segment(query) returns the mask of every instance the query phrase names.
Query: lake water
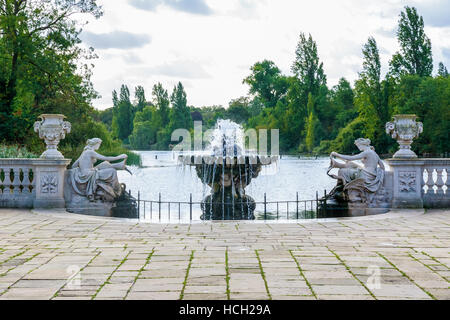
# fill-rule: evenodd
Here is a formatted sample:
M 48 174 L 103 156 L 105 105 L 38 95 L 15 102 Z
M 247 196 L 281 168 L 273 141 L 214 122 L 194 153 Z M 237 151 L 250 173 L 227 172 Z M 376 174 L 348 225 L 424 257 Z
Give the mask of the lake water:
M 210 192 L 210 188 L 203 185 L 197 176 L 194 167 L 185 167 L 178 165 L 175 154 L 167 151 L 140 151 L 143 167 L 131 167 L 132 175 L 123 170 L 118 172 L 120 182 L 124 183 L 136 198 L 139 191 L 142 200 L 158 201 L 160 193 L 162 201 L 188 202 L 191 194 L 193 202 L 200 202 Z M 312 200 L 316 198 L 316 191 L 322 196 L 325 190 L 329 191 L 335 186 L 336 181 L 327 176 L 326 172 L 329 165 L 329 158 L 302 158 L 290 156 L 283 156 L 276 166 L 264 167 L 258 177 L 252 180 L 251 184 L 246 189 L 246 194 L 252 197 L 257 202 L 264 202 L 264 193 L 266 193 L 267 201 L 295 201 L 297 192 L 300 200 Z M 169 221 L 168 212 L 170 212 L 172 220 L 178 218 L 178 207 L 163 207 L 163 220 Z M 190 210 L 185 204 L 181 206 L 181 220 L 188 219 L 185 212 Z M 201 213 L 199 205 L 194 208 L 193 220 L 199 220 Z M 147 214 L 152 210 L 152 221 L 157 215 L 157 207 L 146 207 Z M 278 208 L 281 216 L 288 209 L 285 205 Z M 256 207 L 256 216 L 260 218 L 262 209 L 260 205 Z M 275 204 L 267 208 L 275 213 Z M 290 213 L 294 204 L 290 204 Z

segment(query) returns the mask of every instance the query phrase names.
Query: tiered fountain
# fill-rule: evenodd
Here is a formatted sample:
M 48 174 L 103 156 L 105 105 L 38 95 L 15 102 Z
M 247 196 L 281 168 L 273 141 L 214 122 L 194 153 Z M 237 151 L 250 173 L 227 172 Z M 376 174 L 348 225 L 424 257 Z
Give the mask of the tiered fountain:
M 178 156 L 178 162 L 184 165 L 195 166 L 197 175 L 201 180 L 203 184 L 208 185 L 211 189 L 211 194 L 205 197 L 201 204 L 202 212 L 201 220 L 254 220 L 255 201 L 249 196 L 245 194 L 245 189 L 259 174 L 263 165 L 269 165 L 278 161 L 278 156 L 266 156 L 245 152 L 244 143 L 244 133 L 242 127 L 235 123 L 229 120 L 219 120 L 213 133 L 209 147 L 206 151 Z

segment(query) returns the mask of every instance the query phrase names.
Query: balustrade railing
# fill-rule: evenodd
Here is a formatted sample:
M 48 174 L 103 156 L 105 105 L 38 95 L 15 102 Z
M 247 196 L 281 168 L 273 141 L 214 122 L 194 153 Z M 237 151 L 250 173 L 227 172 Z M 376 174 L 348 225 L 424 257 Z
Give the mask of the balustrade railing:
M 450 159 L 422 159 L 425 160 L 422 169 L 422 179 L 421 183 L 422 189 L 422 196 L 424 204 L 424 207 L 432 208 L 439 207 L 450 207 Z
M 35 185 L 35 164 L 33 159 L 0 159 L 0 207 L 9 208 L 32 208 L 36 190 Z

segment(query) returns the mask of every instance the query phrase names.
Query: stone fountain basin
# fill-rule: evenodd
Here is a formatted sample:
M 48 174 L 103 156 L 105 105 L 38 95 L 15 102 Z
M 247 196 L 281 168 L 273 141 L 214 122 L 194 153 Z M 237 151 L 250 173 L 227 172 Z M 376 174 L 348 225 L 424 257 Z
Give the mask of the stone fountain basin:
M 178 158 L 179 163 L 185 165 L 195 166 L 200 165 L 211 165 L 215 164 L 219 166 L 225 165 L 226 166 L 241 165 L 245 165 L 249 164 L 254 165 L 269 165 L 278 162 L 279 156 L 250 155 L 245 155 L 230 157 L 232 156 L 222 156 L 200 155 L 180 155 Z

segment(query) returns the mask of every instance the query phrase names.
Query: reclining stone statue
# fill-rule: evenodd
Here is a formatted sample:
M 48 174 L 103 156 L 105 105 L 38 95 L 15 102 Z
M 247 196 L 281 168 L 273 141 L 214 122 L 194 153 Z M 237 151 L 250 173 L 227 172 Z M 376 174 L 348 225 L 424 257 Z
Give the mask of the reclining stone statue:
M 90 201 L 101 200 L 111 202 L 121 194 L 122 190 L 117 175 L 117 170 L 122 170 L 126 168 L 126 164 L 127 155 L 123 154 L 115 157 L 106 157 L 96 152 L 100 147 L 102 140 L 98 138 L 94 138 L 88 140 L 83 152 L 73 165 L 70 178 L 73 190 L 78 194 L 87 197 Z M 123 160 L 122 162 L 112 165 L 109 161 Z M 98 160 L 105 161 L 94 167 L 94 165 Z
M 98 215 L 111 215 L 111 209 L 116 206 L 116 202 L 121 198 L 131 198 L 126 196 L 125 186 L 118 181 L 117 170 L 125 170 L 131 173 L 126 166 L 127 155 L 125 154 L 113 157 L 106 157 L 96 152 L 100 147 L 102 140 L 98 138 L 94 138 L 88 140 L 83 152 L 68 171 L 66 179 L 65 196 L 67 209 L 71 212 L 82 213 L 86 213 Z M 117 160 L 124 160 L 118 163 L 109 163 Z M 104 161 L 96 166 L 93 166 L 99 161 Z M 120 199 L 127 201 L 131 199 Z
M 331 162 L 327 174 L 331 177 L 338 180 L 337 185 L 330 193 L 327 199 L 332 199 L 337 202 L 344 203 L 357 204 L 368 207 L 375 206 L 382 198 L 385 169 L 383 162 L 370 144 L 372 142 L 368 139 L 360 138 L 355 141 L 355 144 L 362 153 L 353 156 L 343 155 L 333 151 L 330 156 Z M 338 168 L 338 175 L 330 174 L 330 171 L 335 168 Z M 336 159 L 341 159 L 345 161 L 344 163 L 336 161 Z M 362 165 L 353 161 L 360 160 Z

